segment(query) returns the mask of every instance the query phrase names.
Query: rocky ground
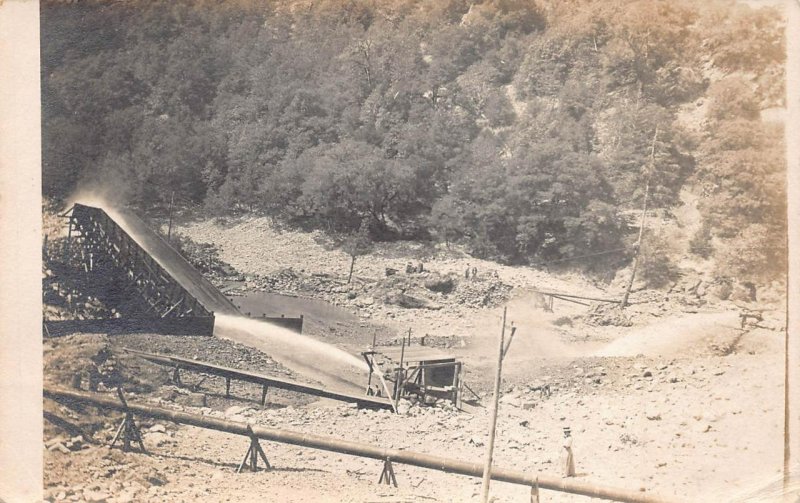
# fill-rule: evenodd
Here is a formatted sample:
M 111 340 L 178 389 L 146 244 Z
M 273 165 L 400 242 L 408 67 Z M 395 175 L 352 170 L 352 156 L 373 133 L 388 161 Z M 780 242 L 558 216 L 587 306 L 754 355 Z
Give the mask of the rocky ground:
M 404 403 L 401 414 L 354 409 L 348 405 L 275 390 L 267 407 L 260 407 L 258 387 L 238 383 L 230 400 L 224 397 L 224 380 L 189 374 L 178 387 L 164 369 L 123 352 L 124 347 L 200 359 L 299 380 L 306 377 L 278 363 L 268 353 L 221 338 L 83 335 L 45 341 L 45 380 L 53 385 L 70 386 L 78 375 L 86 376 L 102 354 L 132 400 L 255 424 L 474 461 L 484 456 L 499 324 L 504 306 L 517 329 L 505 364 L 495 460 L 497 466 L 558 476 L 562 426 L 569 425 L 574 433 L 578 481 L 660 493 L 679 501 L 745 501 L 745 497 L 766 493 L 782 467 L 783 332 L 779 304 L 747 301 L 739 291 L 723 295 L 711 280 L 688 278 L 660 292 L 637 289 L 631 306 L 622 313 L 599 302 L 586 306 L 556 300 L 553 311 L 545 310 L 545 299 L 533 290 L 549 290 L 601 297 L 616 297 L 618 285 L 602 286 L 576 275 L 559 275 L 476 260 L 457 251 L 410 244 L 386 245 L 356 262 L 356 281 L 346 284 L 349 258 L 327 245 L 321 235 L 279 231 L 268 219 L 248 219 L 223 225 L 206 222 L 187 225 L 179 230 L 198 242 L 215 244 L 221 258 L 245 277 L 245 283 L 230 284 L 244 295 L 258 290 L 299 295 L 332 302 L 339 310 L 308 325 L 310 336 L 353 353 L 376 339 L 379 345 L 397 344 L 410 327 L 415 345 L 426 333 L 429 344 L 445 349 L 465 361 L 466 381 L 482 400 L 460 412 L 449 406 L 426 407 Z M 149 455 L 107 449 L 119 418 L 89 408 L 78 411 L 45 401 L 47 413 L 66 420 L 79 429 L 48 424 L 45 432 L 46 498 L 50 501 L 352 501 L 357 502 L 476 501 L 481 480 L 396 464 L 399 489 L 377 484 L 380 462 L 263 441 L 274 470 L 233 474 L 248 445 L 244 438 L 187 426 L 141 420 Z M 493 483 L 492 494 L 498 502 L 529 501 L 528 490 L 508 484 Z M 544 491 L 543 501 L 588 501 L 582 497 Z M 742 327 L 739 316 L 743 308 L 765 311 Z M 424 272 L 406 272 L 406 264 L 424 262 Z M 476 279 L 463 278 L 467 266 L 479 269 Z M 549 397 L 538 390 L 545 384 L 551 388 Z
M 599 482 L 635 490 L 645 488 L 686 501 L 726 501 L 762 486 L 777 475 L 781 465 L 781 380 L 778 335 L 761 329 L 745 335 L 736 354 L 685 358 L 593 357 L 558 360 L 529 359 L 526 369 L 515 368 L 503 385 L 495 458 L 497 466 L 557 475 L 561 427 L 568 424 L 574 432 L 579 480 Z M 51 403 L 51 412 L 82 425 L 89 423 L 96 428 L 90 438 L 80 437 L 50 425 L 46 434 L 46 497 L 51 501 L 254 501 L 280 494 L 280 501 L 466 501 L 474 499 L 480 488 L 479 480 L 399 465 L 395 467 L 401 486 L 397 489 L 375 484 L 381 468 L 379 462 L 267 442 L 263 443 L 275 470 L 237 475 L 232 472 L 247 446 L 246 439 L 191 427 L 142 420 L 145 442 L 152 455 L 126 454 L 106 448 L 116 424 L 110 417 L 79 413 Z M 406 406 L 404 415 L 355 409 L 347 405 L 327 402 L 302 403 L 282 395 L 264 409 L 254 401 L 259 391 L 240 384 L 233 400 L 221 399 L 221 383 L 205 382 L 195 389 L 176 388 L 162 369 L 136 369 L 135 376 L 148 376 L 148 386 L 130 390 L 127 398 L 207 415 L 332 437 L 344 435 L 351 440 L 469 460 L 479 459 L 485 450 L 488 409 L 474 406 L 468 414 L 448 407 Z M 77 361 L 76 347 L 95 352 L 98 336 L 74 336 L 47 351 L 46 377 L 62 384 L 58 353 L 67 352 Z M 497 501 L 528 501 L 524 489 L 499 482 L 492 487 Z M 480 395 L 485 395 L 490 383 L 474 374 L 473 381 Z M 579 497 L 548 493 L 547 501 L 581 501 Z M 254 359 L 234 356 L 222 360 L 246 366 Z M 547 381 L 553 394 L 545 396 L 532 388 Z M 116 355 L 119 345 L 134 341 L 110 341 Z M 198 395 L 205 397 L 205 403 L 191 401 Z
M 606 282 L 572 272 L 554 274 L 544 269 L 503 265 L 469 256 L 457 247 L 410 242 L 378 243 L 371 253 L 356 259 L 353 280 L 347 284 L 350 257 L 335 246 L 324 233 L 287 231 L 267 217 L 246 217 L 230 220 L 187 221 L 177 228 L 182 235 L 198 243 L 211 243 L 215 248 L 215 255 L 238 272 L 239 283 L 218 279 L 218 285 L 237 295 L 261 291 L 281 293 L 323 300 L 350 312 L 363 321 L 375 322 L 399 334 L 411 329 L 415 334 L 456 339 L 476 332 L 495 308 L 512 303 L 522 318 L 534 307 L 541 314 L 547 300 L 539 291 L 564 293 L 604 299 L 619 299 L 631 272 L 625 269 Z M 609 304 L 588 301 L 589 308 L 556 299 L 554 313 L 544 313 L 549 328 L 560 318 L 561 337 L 570 337 L 578 331 L 584 337 L 602 340 L 616 338 L 619 327 L 645 326 L 677 313 L 691 314 L 704 311 L 753 309 L 768 310 L 761 325 L 780 330 L 783 325 L 782 285 L 773 285 L 757 293 L 758 301 L 753 300 L 745 285 L 722 283 L 706 272 L 686 275 L 662 291 L 649 291 L 638 280 L 634 285 L 630 306 L 623 316 Z M 464 277 L 469 268 L 470 278 Z

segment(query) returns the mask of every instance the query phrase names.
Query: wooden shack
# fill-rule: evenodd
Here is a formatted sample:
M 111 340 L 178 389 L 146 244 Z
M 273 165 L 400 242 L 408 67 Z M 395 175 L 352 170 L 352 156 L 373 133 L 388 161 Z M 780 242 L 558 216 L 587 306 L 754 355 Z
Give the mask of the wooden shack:
M 378 347 L 361 353 L 369 367 L 369 376 L 366 393 L 381 396 L 388 396 L 395 404 L 402 398 L 428 403 L 443 399 L 451 401 L 457 407 L 461 407 L 461 391 L 463 386 L 462 371 L 462 363 L 455 356 L 430 347 L 418 346 Z

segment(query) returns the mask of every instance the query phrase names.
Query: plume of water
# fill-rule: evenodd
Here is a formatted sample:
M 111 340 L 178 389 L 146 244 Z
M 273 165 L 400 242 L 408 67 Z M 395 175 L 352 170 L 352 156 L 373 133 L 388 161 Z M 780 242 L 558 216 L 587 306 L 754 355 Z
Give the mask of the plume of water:
M 368 369 L 366 362 L 334 346 L 305 335 L 300 334 L 264 321 L 237 316 L 216 315 L 214 335 L 241 343 L 261 350 L 278 362 L 290 369 L 330 387 L 350 392 L 362 392 Z

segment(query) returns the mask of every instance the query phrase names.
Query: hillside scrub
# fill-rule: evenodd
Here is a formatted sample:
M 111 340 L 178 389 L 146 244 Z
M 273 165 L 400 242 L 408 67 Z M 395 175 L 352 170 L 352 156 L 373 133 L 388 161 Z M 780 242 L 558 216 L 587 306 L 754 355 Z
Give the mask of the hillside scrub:
M 202 0 L 66 3 L 50 0 L 42 5 L 43 189 L 48 197 L 67 198 L 77 186 L 113 191 L 113 198 L 143 208 L 166 205 L 172 195 L 215 214 L 254 212 L 347 235 L 366 224 L 373 239 L 421 238 L 464 244 L 477 256 L 514 263 L 532 263 L 605 251 L 629 244 L 636 230 L 622 214 L 640 208 L 648 179 L 651 208 L 673 208 L 688 185 L 706 188 L 700 208 L 715 246 L 693 245 L 713 254 L 742 237 L 754 248 L 735 265 L 721 250 L 717 260 L 746 272 L 757 270 L 767 280 L 781 272 L 766 249 L 783 250 L 780 214 L 784 201 L 781 129 L 759 122 L 760 109 L 782 105 L 783 19 L 775 8 L 754 9 L 726 0 L 703 2 L 503 0 L 405 0 L 370 2 L 235 1 L 224 4 Z M 680 109 L 709 102 L 701 133 L 679 121 Z

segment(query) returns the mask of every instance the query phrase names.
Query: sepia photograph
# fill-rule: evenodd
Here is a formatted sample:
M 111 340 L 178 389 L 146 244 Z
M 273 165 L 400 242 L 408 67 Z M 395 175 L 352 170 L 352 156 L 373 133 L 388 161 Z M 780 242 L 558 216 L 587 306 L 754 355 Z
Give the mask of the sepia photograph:
M 41 374 L 41 392 L 26 392 L 38 406 L 40 440 L 24 444 L 41 460 L 41 496 L 22 500 L 0 491 L 0 501 L 95 502 L 531 502 L 800 502 L 800 405 L 791 395 L 800 388 L 800 332 L 790 304 L 799 302 L 791 258 L 798 255 L 796 183 L 797 87 L 789 77 L 800 59 L 799 0 L 41 0 L 38 4 L 38 82 L 41 185 L 34 252 L 41 334 L 27 334 L 39 356 L 2 379 L 4 391 L 25 374 Z M 3 425 L 15 413 L 11 393 L 3 391 Z M 8 186 L 2 185 L 3 213 L 9 214 Z

